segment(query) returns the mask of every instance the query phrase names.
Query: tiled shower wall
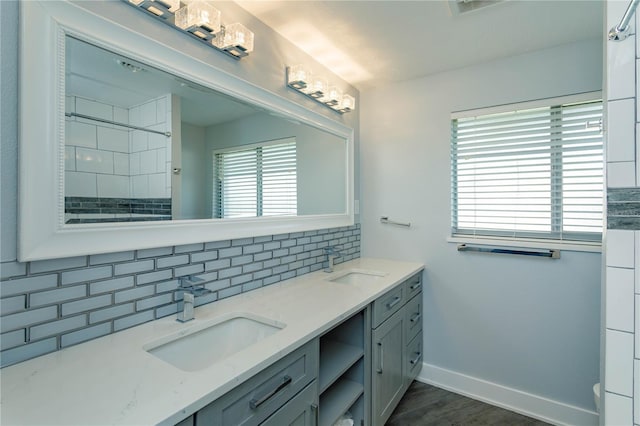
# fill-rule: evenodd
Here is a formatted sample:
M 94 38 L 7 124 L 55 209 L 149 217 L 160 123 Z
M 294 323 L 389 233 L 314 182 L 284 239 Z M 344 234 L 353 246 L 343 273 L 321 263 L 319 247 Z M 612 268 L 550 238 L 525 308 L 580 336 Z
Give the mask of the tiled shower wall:
M 196 298 L 198 306 L 321 269 L 326 263 L 325 247 L 337 246 L 343 256 L 335 261 L 338 263 L 360 257 L 360 224 L 352 226 L 304 232 L 178 246 L 23 263 L 11 262 L 0 264 L 0 333 L 0 366 L 6 366 L 175 313 L 182 295 L 177 290 L 180 276 L 194 275 L 204 279 L 205 285 L 212 293 Z
M 171 198 L 171 138 L 142 130 L 129 130 L 123 127 L 80 118 L 67 118 L 67 139 L 65 145 L 65 195 L 71 196 L 110 198 Z M 172 112 L 171 103 L 171 95 L 166 95 L 128 109 L 74 96 L 66 96 L 67 111 L 107 120 L 163 132 L 171 132 Z
M 606 90 L 607 108 L 605 128 L 607 135 L 607 204 L 606 263 L 604 319 L 605 326 L 603 359 L 604 363 L 601 394 L 605 415 L 600 417 L 600 425 L 623 425 L 640 424 L 640 335 L 636 330 L 640 325 L 640 165 L 636 129 L 640 122 L 636 104 L 637 96 L 636 72 L 640 67 L 636 65 L 640 54 L 636 51 L 637 42 L 636 25 L 635 21 L 632 25 L 631 35 L 626 40 L 617 42 L 605 41 L 606 63 Z M 606 30 L 618 24 L 628 5 L 628 1 L 607 1 L 606 16 Z

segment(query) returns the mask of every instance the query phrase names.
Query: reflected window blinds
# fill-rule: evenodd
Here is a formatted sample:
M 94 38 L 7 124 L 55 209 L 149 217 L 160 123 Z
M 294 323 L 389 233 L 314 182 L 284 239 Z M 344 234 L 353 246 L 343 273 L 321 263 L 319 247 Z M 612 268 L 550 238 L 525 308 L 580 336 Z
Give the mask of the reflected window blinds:
M 266 143 L 246 148 L 227 150 L 214 153 L 215 185 L 213 210 L 217 218 L 231 218 L 265 216 L 297 215 L 297 159 L 295 139 L 287 139 L 287 142 Z

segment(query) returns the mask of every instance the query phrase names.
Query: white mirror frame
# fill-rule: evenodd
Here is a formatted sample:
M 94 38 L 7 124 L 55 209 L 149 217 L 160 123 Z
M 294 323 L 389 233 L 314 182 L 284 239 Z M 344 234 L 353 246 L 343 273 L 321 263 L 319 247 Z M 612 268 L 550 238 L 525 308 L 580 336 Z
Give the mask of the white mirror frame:
M 21 77 L 20 82 L 19 187 L 19 261 L 26 261 L 132 250 L 311 230 L 352 225 L 354 221 L 353 201 L 354 181 L 353 161 L 354 149 L 354 130 L 341 123 L 309 110 L 294 102 L 263 89 L 139 33 L 119 25 L 67 1 L 22 1 L 21 5 L 20 54 Z M 329 132 L 346 140 L 347 157 L 346 210 L 344 214 L 257 218 L 189 220 L 166 222 L 139 222 L 69 225 L 64 224 L 65 63 L 65 38 L 67 34 L 146 63 L 178 76 L 269 110 L 275 113 Z

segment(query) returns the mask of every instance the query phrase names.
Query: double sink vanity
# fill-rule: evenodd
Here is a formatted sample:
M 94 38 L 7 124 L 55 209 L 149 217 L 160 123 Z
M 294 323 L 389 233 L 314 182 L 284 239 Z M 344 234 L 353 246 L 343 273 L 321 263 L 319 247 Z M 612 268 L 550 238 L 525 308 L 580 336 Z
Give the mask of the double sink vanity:
M 378 259 L 356 259 L 337 266 L 332 274 L 318 271 L 196 308 L 195 319 L 186 323 L 177 322 L 174 315 L 113 334 L 3 369 L 2 424 L 71 424 L 290 425 L 332 425 L 348 411 L 356 425 L 383 425 L 422 366 L 422 264 Z

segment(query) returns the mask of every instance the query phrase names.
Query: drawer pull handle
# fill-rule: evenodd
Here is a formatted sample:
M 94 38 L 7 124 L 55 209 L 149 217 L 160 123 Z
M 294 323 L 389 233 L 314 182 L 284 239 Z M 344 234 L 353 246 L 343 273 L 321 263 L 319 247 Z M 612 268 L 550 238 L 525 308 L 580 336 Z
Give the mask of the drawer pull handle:
M 378 367 L 376 371 L 378 374 L 382 374 L 383 372 L 383 346 L 382 342 L 378 342 L 377 344 L 379 348 L 379 361 L 380 359 L 379 366 L 380 364 L 379 369 Z
M 396 296 L 393 301 L 390 302 L 386 304 L 387 309 L 391 309 L 401 301 L 401 297 L 400 296 Z
M 411 323 L 415 323 L 420 320 L 421 316 L 421 312 L 420 314 L 419 312 L 415 314 L 410 320 Z
M 250 400 L 249 404 L 251 409 L 254 410 L 267 401 L 288 385 L 292 382 L 292 378 L 286 374 L 282 380 L 282 381 L 277 387 L 266 394 L 259 399 L 254 399 Z
M 410 360 L 410 364 L 412 365 L 416 365 L 420 360 L 422 356 L 422 353 L 417 351 L 416 356 L 414 359 Z
M 410 290 L 413 291 L 420 288 L 421 287 L 421 283 L 419 282 L 410 286 Z

